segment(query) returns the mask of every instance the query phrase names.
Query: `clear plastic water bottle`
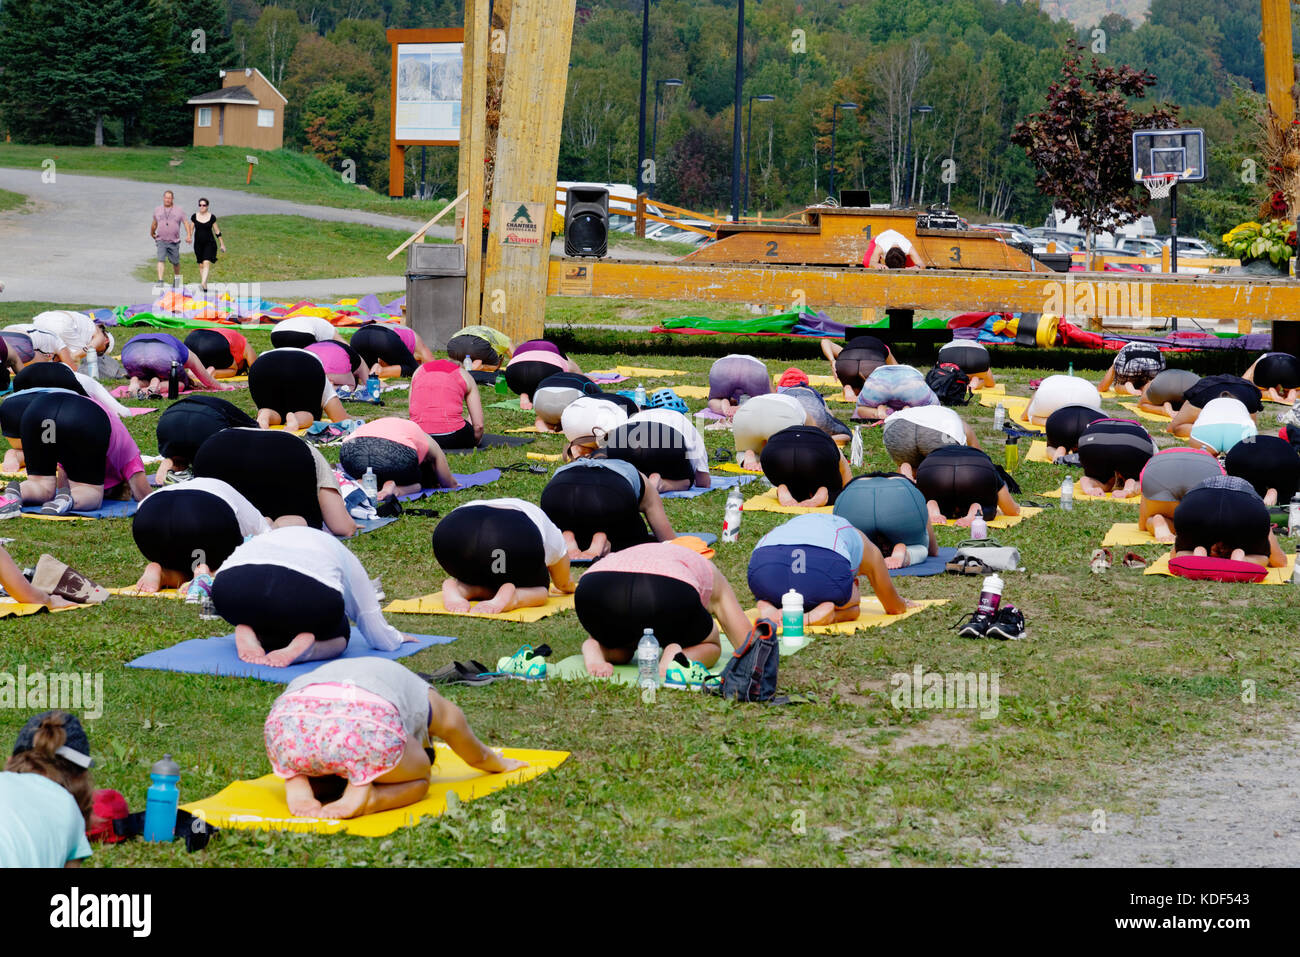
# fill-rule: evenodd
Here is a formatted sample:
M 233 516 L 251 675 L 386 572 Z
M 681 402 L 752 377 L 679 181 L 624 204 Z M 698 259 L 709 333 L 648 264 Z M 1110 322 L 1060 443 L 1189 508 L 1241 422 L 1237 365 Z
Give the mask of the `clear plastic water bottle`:
M 151 784 L 147 791 L 147 798 L 143 836 L 147 842 L 169 842 L 175 839 L 175 829 L 179 797 L 178 785 L 180 769 L 169 753 L 151 767 Z
M 368 466 L 362 478 L 361 483 L 362 488 L 366 495 L 368 500 L 372 506 L 377 505 L 378 495 L 377 479 L 372 468 Z
M 979 540 L 987 539 L 988 535 L 988 528 L 987 523 L 982 515 L 977 515 L 970 526 L 972 539 Z
M 473 359 L 469 355 L 465 355 L 462 365 L 465 371 L 472 371 L 473 367 Z
M 207 621 L 212 621 L 221 620 L 222 616 L 217 611 L 210 591 L 204 591 L 199 598 L 199 619 Z
M 782 596 L 782 620 L 781 643 L 788 648 L 801 647 L 804 643 L 804 600 L 802 595 L 793 588 Z
M 1295 536 L 1300 530 L 1300 492 L 1297 492 L 1292 498 L 1289 504 L 1288 515 L 1288 536 Z
M 864 461 L 864 446 L 860 426 L 855 426 L 853 430 L 850 446 L 850 462 L 853 467 L 861 467 Z
M 1067 375 L 1073 377 L 1074 374 L 1073 364 L 1071 360 L 1068 364 Z
M 724 517 L 724 526 L 722 536 L 724 542 L 737 542 L 742 519 L 743 507 L 743 495 L 740 490 L 739 486 L 734 486 L 729 493 L 726 502 Z
M 378 403 L 382 392 L 382 386 L 379 377 L 373 373 L 368 377 L 367 384 L 367 393 L 369 400 Z
M 994 407 L 993 427 L 995 431 L 1000 431 L 1004 428 L 1006 412 L 1004 405 L 1000 402 Z
M 638 670 L 638 686 L 643 689 L 656 688 L 659 684 L 659 671 L 660 645 L 652 629 L 646 628 L 637 646 L 636 655 Z
M 634 400 L 638 408 L 645 408 L 647 400 L 646 390 L 642 384 L 638 383 L 634 393 Z
M 98 379 L 98 353 L 93 346 L 87 352 L 85 356 L 85 371 L 87 375 L 93 379 Z
M 1074 483 L 1072 479 L 1067 478 L 1062 481 L 1060 493 L 1060 498 L 1061 508 L 1067 512 L 1073 509 Z

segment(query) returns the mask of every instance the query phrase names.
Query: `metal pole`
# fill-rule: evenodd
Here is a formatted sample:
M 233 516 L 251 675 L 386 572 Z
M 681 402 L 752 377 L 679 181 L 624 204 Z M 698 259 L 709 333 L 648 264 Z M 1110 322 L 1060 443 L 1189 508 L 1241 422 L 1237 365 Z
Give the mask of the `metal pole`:
M 910 208 L 911 202 L 912 179 L 911 172 L 912 137 L 912 127 L 913 115 L 909 108 L 908 130 L 904 164 L 904 172 L 906 179 L 906 192 L 903 197 L 904 203 L 904 208 Z
M 744 64 L 744 0 L 738 0 L 738 18 L 733 112 L 733 144 L 731 194 L 731 213 L 732 221 L 738 221 L 740 213 L 740 183 L 741 109 L 743 94 Z
M 649 198 L 653 198 L 654 190 L 657 180 L 657 126 L 660 103 L 662 81 L 656 81 L 655 90 L 655 102 L 652 128 L 651 151 L 651 166 L 654 171 L 654 178 L 647 184 L 646 191 Z
M 1177 274 L 1177 240 L 1178 236 L 1177 223 L 1177 179 L 1170 189 L 1170 224 L 1171 238 L 1170 261 L 1171 273 Z M 1178 326 L 1177 316 L 1171 316 L 1171 331 L 1177 332 Z
M 750 192 L 750 174 L 751 168 L 750 145 L 750 133 L 751 129 L 753 96 L 748 98 L 745 128 L 745 147 L 744 198 L 743 215 L 747 216 L 748 212 Z
M 832 116 L 832 140 L 830 158 L 829 183 L 829 193 L 832 198 L 835 196 L 835 167 L 836 145 L 836 119 L 838 104 L 834 104 Z
M 635 179 L 638 195 L 645 190 L 644 176 L 645 156 L 645 126 L 647 98 L 649 11 L 650 0 L 643 0 L 643 23 L 641 53 L 641 63 L 637 170 Z
M 422 200 L 426 198 L 426 159 L 427 147 L 421 146 L 420 179 L 421 185 L 419 198 Z

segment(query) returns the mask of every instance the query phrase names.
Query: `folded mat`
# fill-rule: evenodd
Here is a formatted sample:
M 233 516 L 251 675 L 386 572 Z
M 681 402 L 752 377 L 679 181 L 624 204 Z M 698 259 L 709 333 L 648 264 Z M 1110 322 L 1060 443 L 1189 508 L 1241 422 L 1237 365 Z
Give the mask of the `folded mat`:
M 763 511 L 787 514 L 803 514 L 816 513 L 829 514 L 833 513 L 833 506 L 808 507 L 786 506 L 779 503 L 776 488 L 772 488 L 761 494 L 745 500 L 743 509 L 749 511 Z
M 1120 401 L 1119 404 L 1126 409 L 1135 414 L 1140 418 L 1145 420 L 1168 423 L 1172 421 L 1172 417 L 1166 415 L 1162 412 L 1158 413 L 1149 412 L 1140 408 L 1137 400 L 1132 401 Z
M 756 477 L 762 474 L 761 470 L 748 470 L 733 462 L 727 462 L 712 466 L 714 470 L 732 474 Z
M 1267 585 L 1288 585 L 1294 570 L 1296 559 L 1295 554 L 1288 554 L 1286 558 L 1286 566 L 1278 568 L 1269 568 L 1267 576 L 1260 581 L 1250 584 Z M 1169 561 L 1173 552 L 1167 552 L 1151 563 L 1144 571 L 1144 575 L 1162 575 L 1175 577 L 1169 568 Z
M 1168 545 L 1157 541 L 1151 532 L 1141 530 L 1137 523 L 1115 523 L 1107 532 L 1101 544 L 1105 547 L 1122 547 Z
M 601 384 L 612 384 L 626 381 L 628 377 L 617 372 L 593 372 L 587 374 L 592 380 Z
M 1013 407 L 1027 407 L 1030 401 L 1030 397 L 1015 395 L 1008 395 L 1004 392 L 1000 393 L 990 390 L 984 390 L 976 393 L 976 397 L 982 406 L 992 408 L 1001 403 L 1010 415 Z
M 1044 509 L 1030 506 L 1020 506 L 1020 514 L 1013 516 L 999 514 L 992 520 L 987 522 L 987 527 L 993 529 L 1006 529 L 1018 524 L 1024 519 L 1032 517 L 1040 513 Z M 950 527 L 957 527 L 955 521 L 949 520 L 940 525 Z
M 507 612 L 492 615 L 477 613 L 472 609 L 461 616 L 519 622 L 532 623 L 561 611 L 572 610 L 574 606 L 574 599 L 572 593 L 563 596 L 549 595 L 546 605 L 520 608 Z M 457 615 L 446 610 L 440 591 L 415 598 L 393 601 L 384 608 L 385 613 L 423 614 L 432 615 Z
M 957 548 L 953 547 L 940 547 L 936 556 L 928 556 L 923 562 L 888 571 L 891 577 L 927 577 L 945 572 L 947 562 L 956 556 Z
M 236 649 L 234 633 L 219 637 L 186 640 L 170 647 L 148 653 L 128 663 L 128 667 L 185 673 L 254 678 L 274 683 L 287 683 L 319 666 L 320 662 L 306 662 L 279 668 L 251 664 L 239 660 Z M 454 637 L 430 635 L 412 635 L 417 641 L 404 643 L 394 651 L 382 651 L 370 648 L 355 627 L 342 658 L 381 657 L 394 660 L 412 655 L 429 647 L 456 641 Z
M 470 801 L 511 785 L 523 783 L 559 766 L 570 752 L 506 748 L 500 750 L 504 756 L 529 762 L 527 767 L 499 774 L 489 774 L 470 767 L 445 744 L 435 743 L 436 755 L 429 792 L 421 801 L 407 806 L 345 820 L 294 817 L 288 809 L 283 780 L 270 773 L 254 780 L 236 781 L 211 797 L 182 805 L 182 809 L 216 826 L 235 829 L 282 830 L 328 834 L 341 833 L 370 837 L 380 837 L 416 823 L 424 817 L 438 816 L 447 809 L 447 794 L 454 791 L 461 801 Z
M 476 447 L 455 449 L 442 449 L 446 455 L 462 455 L 494 447 L 515 447 L 529 444 L 534 441 L 533 439 L 500 434 L 485 433 Z
M 105 589 L 111 594 L 123 597 L 144 598 L 152 598 L 174 600 L 184 600 L 186 596 L 186 589 L 168 588 L 153 592 L 140 592 L 135 585 Z
M 692 498 L 721 489 L 729 489 L 753 481 L 755 476 L 751 474 L 723 476 L 712 476 L 710 488 L 702 488 L 694 486 L 685 490 L 660 493 L 661 498 Z
M 835 376 L 827 375 L 808 375 L 808 384 L 812 387 L 828 387 L 842 389 L 842 384 Z
M 567 657 L 556 663 L 548 663 L 547 677 L 574 680 L 611 681 L 618 684 L 637 686 L 639 677 L 637 664 L 615 665 L 612 677 L 608 679 L 592 677 L 587 671 L 582 654 L 578 653 Z M 711 674 L 720 675 L 734 653 L 734 648 L 725 634 L 720 634 L 720 643 L 721 649 L 718 660 L 713 667 L 709 669 Z M 665 690 L 699 690 L 675 688 L 660 686 Z
M 432 494 L 461 491 L 466 489 L 489 484 L 500 478 L 501 473 L 499 469 L 494 468 L 468 474 L 452 473 L 459 483 L 458 488 L 428 488 L 399 497 L 399 501 L 406 502 L 414 502 Z
M 1005 396 L 1006 392 L 1005 383 L 995 383 L 994 385 L 982 388 L 971 388 L 976 395 Z
M 1074 502 L 1077 504 L 1081 502 L 1105 502 L 1116 504 L 1138 505 L 1141 500 L 1140 491 L 1125 498 L 1116 499 L 1109 493 L 1103 496 L 1084 495 L 1081 481 L 1076 480 L 1074 484 Z M 1041 493 L 1041 497 L 1059 499 L 1061 494 L 1060 487 Z
M 91 511 L 75 510 L 65 515 L 59 516 L 40 514 L 41 505 L 30 505 L 23 508 L 22 516 L 44 520 L 67 521 L 82 519 L 123 518 L 133 516 L 139 504 L 133 500 L 108 500 L 103 502 L 99 508 Z
M 532 452 L 528 452 L 525 456 L 529 459 L 544 462 L 561 462 L 563 458 L 561 454 L 551 454 Z
M 18 602 L 8 596 L 0 596 L 0 618 L 13 617 L 23 617 L 48 611 L 53 612 L 58 612 L 87 609 L 95 606 L 90 604 L 84 605 L 73 605 L 57 608 L 49 608 L 43 604 Z
M 594 370 L 587 375 L 599 375 L 604 376 L 612 373 L 626 378 L 637 377 L 665 377 L 686 375 L 686 371 L 666 369 L 628 366 L 619 365 L 613 370 Z
M 853 634 L 861 630 L 887 626 L 916 614 L 931 606 L 948 604 L 948 600 L 944 599 L 917 600 L 916 607 L 906 609 L 904 613 L 897 615 L 886 614 L 878 598 L 864 596 L 861 601 L 861 610 L 858 619 L 826 625 L 805 625 L 805 635 L 840 634 Z M 745 612 L 752 622 L 758 619 L 757 607 Z M 802 649 L 803 645 L 793 649 L 782 648 L 782 655 L 787 655 Z

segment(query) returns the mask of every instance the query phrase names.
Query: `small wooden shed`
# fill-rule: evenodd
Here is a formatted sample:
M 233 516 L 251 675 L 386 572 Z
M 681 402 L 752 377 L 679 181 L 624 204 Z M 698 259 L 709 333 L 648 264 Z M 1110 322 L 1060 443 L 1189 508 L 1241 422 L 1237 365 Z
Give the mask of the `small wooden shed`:
M 230 145 L 263 150 L 279 149 L 283 146 L 285 98 L 257 68 L 220 71 L 222 87 L 187 100 L 194 110 L 194 126 L 193 145 L 198 146 Z

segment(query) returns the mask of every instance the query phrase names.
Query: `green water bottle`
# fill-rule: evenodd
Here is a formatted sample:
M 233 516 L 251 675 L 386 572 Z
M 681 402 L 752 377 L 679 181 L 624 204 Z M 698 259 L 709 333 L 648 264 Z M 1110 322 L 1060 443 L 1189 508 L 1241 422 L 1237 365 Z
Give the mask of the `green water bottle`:
M 1005 449 L 1005 467 L 1008 472 L 1014 471 L 1018 464 L 1018 436 L 1012 433 L 1008 433 L 1006 438 Z

